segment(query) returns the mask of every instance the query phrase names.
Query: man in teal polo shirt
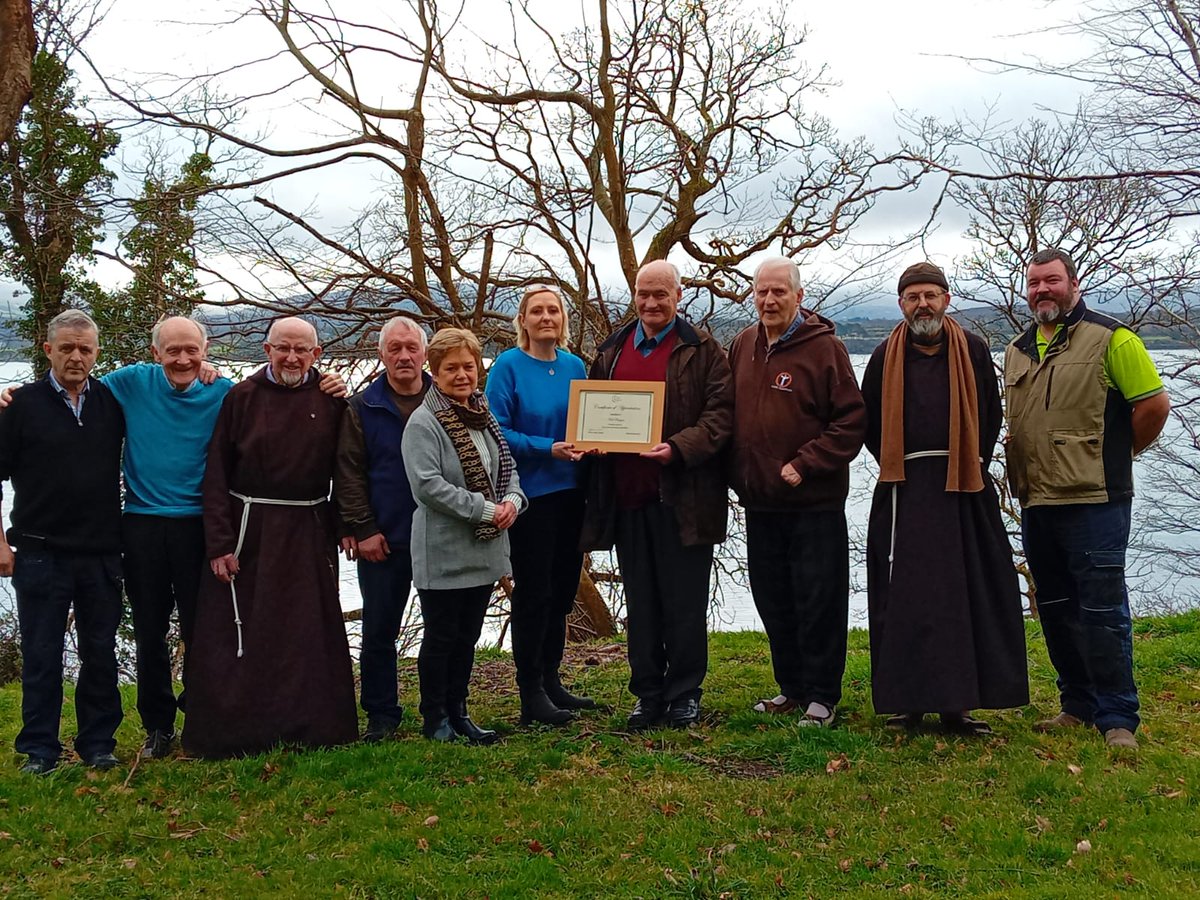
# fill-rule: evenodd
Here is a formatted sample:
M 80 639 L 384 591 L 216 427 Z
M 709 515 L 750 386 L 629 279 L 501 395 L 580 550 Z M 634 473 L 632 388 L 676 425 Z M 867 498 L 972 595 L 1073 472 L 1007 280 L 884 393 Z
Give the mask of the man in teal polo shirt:
M 1094 724 L 1111 748 L 1136 749 L 1139 705 L 1132 667 L 1132 630 L 1124 570 L 1133 492 L 1132 459 L 1158 437 L 1171 407 L 1160 378 L 1140 339 L 1114 318 L 1088 308 L 1082 300 L 1074 262 L 1066 252 L 1051 249 L 1033 255 L 1027 271 L 1027 300 L 1036 322 L 1007 346 L 1005 360 L 1006 417 L 1008 422 L 1007 464 L 1011 491 L 1022 505 L 1022 535 L 1050 658 L 1058 673 L 1060 713 L 1034 726 L 1043 732 Z

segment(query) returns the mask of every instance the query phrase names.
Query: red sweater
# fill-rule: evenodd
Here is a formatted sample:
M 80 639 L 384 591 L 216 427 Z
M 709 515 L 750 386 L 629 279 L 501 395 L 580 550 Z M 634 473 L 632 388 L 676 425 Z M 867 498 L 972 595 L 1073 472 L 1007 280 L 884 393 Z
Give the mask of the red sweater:
M 618 509 L 636 509 L 659 501 L 662 464 L 633 454 L 617 454 L 614 461 Z M 676 329 L 672 329 L 645 358 L 634 346 L 637 329 L 631 330 L 620 352 L 612 373 L 612 380 L 652 381 L 665 382 L 670 355 L 676 343 Z

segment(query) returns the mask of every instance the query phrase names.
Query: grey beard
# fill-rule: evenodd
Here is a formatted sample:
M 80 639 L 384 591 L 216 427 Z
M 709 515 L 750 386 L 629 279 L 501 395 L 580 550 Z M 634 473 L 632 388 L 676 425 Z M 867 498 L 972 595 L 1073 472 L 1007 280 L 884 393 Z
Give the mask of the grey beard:
M 1062 317 L 1062 312 L 1057 306 L 1052 310 L 1035 309 L 1033 313 L 1034 319 L 1041 324 L 1056 324 Z
M 920 343 L 929 343 L 933 339 L 938 338 L 942 332 L 944 315 L 925 318 L 915 318 L 908 323 L 910 334 Z
M 278 375 L 278 381 L 286 387 L 293 388 L 298 386 L 303 383 L 307 372 L 293 372 L 289 370 L 281 370 Z

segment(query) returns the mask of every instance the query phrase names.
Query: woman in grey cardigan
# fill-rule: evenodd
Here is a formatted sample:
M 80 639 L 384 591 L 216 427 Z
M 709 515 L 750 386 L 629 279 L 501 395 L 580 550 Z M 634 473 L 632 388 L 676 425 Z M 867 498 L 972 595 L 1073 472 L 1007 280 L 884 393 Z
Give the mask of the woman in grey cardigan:
M 527 503 L 507 443 L 481 392 L 477 390 L 482 361 L 479 340 L 464 329 L 442 329 L 429 341 L 427 356 L 434 383 L 421 406 L 411 415 L 403 433 L 402 454 L 417 508 L 413 518 L 411 545 L 413 581 L 421 600 L 424 634 L 418 660 L 424 736 L 444 742 L 463 737 L 472 743 L 494 743 L 496 732 L 480 728 L 468 716 L 466 703 L 475 647 L 495 581 L 510 571 L 508 530 Z

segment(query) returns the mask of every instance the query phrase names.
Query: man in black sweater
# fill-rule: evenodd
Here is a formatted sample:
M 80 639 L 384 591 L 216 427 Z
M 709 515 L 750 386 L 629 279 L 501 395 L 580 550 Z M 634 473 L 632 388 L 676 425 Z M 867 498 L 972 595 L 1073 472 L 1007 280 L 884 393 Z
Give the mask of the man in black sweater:
M 0 480 L 11 479 L 15 493 L 7 541 L 0 539 L 0 576 L 12 576 L 17 602 L 22 654 L 22 728 L 15 741 L 16 750 L 29 756 L 21 771 L 41 775 L 54 770 L 61 752 L 59 725 L 61 711 L 64 639 L 69 612 L 74 607 L 80 665 L 75 694 L 77 721 L 76 751 L 88 766 L 104 770 L 116 766 L 114 733 L 122 718 L 115 651 L 115 633 L 121 617 L 120 505 L 119 473 L 125 417 L 109 390 L 89 375 L 99 350 L 97 325 L 82 311 L 68 310 L 51 320 L 44 349 L 52 368 L 45 379 L 15 391 L 10 408 L 0 417 Z

